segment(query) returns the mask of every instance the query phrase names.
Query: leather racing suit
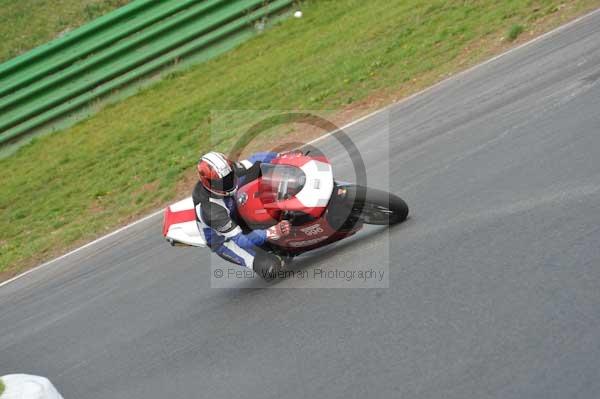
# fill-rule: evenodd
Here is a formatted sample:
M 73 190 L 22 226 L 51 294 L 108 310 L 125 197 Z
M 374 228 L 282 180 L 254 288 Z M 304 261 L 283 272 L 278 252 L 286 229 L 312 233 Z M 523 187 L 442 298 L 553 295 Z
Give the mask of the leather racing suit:
M 192 196 L 199 229 L 210 249 L 222 258 L 232 263 L 252 269 L 263 278 L 268 278 L 273 271 L 281 268 L 282 260 L 278 257 L 265 251 L 261 247 L 267 239 L 267 230 L 250 230 L 238 218 L 234 196 L 221 196 L 208 191 L 199 181 L 194 188 Z M 249 159 L 234 164 L 234 171 L 238 181 L 238 187 L 243 185 L 260 177 L 260 164 L 271 162 L 278 154 L 269 152 L 253 154 Z

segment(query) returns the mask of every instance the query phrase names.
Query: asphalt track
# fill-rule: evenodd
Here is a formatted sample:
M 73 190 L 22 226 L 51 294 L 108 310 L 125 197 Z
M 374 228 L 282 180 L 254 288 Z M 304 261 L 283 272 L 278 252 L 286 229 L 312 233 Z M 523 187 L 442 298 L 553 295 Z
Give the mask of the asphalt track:
M 452 80 L 347 129 L 366 161 L 371 185 L 385 187 L 407 199 L 412 211 L 410 220 L 388 233 L 369 229 L 358 239 L 313 258 L 303 267 L 358 267 L 385 263 L 390 256 L 388 289 L 246 289 L 255 283 L 243 281 L 232 289 L 210 288 L 210 262 L 220 262 L 201 250 L 178 250 L 167 247 L 160 235 L 159 217 L 152 218 L 0 288 L 0 374 L 26 372 L 48 376 L 68 398 L 367 398 L 598 398 L 600 385 L 600 12 Z M 336 166 L 339 173 L 349 175 L 350 168 L 341 158 Z M 389 183 L 377 178 L 389 168 Z M 323 149 L 333 145 L 330 139 L 318 143 Z M 302 283 L 288 280 L 287 287 Z

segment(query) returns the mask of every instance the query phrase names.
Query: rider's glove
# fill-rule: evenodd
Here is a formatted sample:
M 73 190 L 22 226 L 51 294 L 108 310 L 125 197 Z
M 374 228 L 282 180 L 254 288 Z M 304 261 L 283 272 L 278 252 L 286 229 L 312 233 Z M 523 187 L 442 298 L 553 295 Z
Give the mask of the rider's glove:
M 289 234 L 291 230 L 291 226 L 289 221 L 285 220 L 267 229 L 267 238 L 273 240 L 277 240 Z

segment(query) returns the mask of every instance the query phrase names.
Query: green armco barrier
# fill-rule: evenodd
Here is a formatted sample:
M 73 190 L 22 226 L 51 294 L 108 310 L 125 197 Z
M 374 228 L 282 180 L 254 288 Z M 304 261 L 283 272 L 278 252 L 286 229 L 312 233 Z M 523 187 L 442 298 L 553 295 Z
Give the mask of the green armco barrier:
M 122 11 L 130 11 L 129 7 L 139 3 L 134 2 L 83 27 L 66 35 L 62 38 L 39 47 L 19 57 L 0 65 L 0 98 L 33 82 L 39 78 L 57 71 L 72 63 L 112 44 L 186 8 L 192 3 L 197 3 L 198 0 L 182 1 L 175 7 L 167 2 L 160 2 L 159 6 L 154 8 L 148 7 L 153 2 L 141 1 L 146 7 L 135 7 L 131 13 Z M 113 23 L 118 25 L 105 33 L 101 31 L 110 27 Z M 125 17 L 130 17 L 125 24 L 119 24 Z M 45 62 L 34 62 L 43 57 Z M 68 51 L 60 51 L 68 47 Z
M 202 61 L 213 57 L 245 40 L 255 32 L 254 23 L 280 14 L 292 4 L 294 0 L 165 0 L 159 1 L 137 0 L 55 40 L 0 65 L 0 144 L 5 144 L 88 105 L 100 98 L 108 97 L 115 91 L 174 65 L 187 58 Z

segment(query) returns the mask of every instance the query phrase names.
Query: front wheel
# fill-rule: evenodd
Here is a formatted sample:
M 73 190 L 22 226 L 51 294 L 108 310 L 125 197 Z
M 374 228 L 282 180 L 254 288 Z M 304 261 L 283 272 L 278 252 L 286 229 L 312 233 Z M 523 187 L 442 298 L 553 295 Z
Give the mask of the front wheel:
M 355 186 L 356 191 L 356 195 L 353 208 L 356 213 L 360 212 L 360 218 L 365 224 L 380 225 L 392 225 L 400 223 L 406 220 L 409 212 L 407 204 L 399 197 L 393 194 L 380 190 L 365 187 Z

